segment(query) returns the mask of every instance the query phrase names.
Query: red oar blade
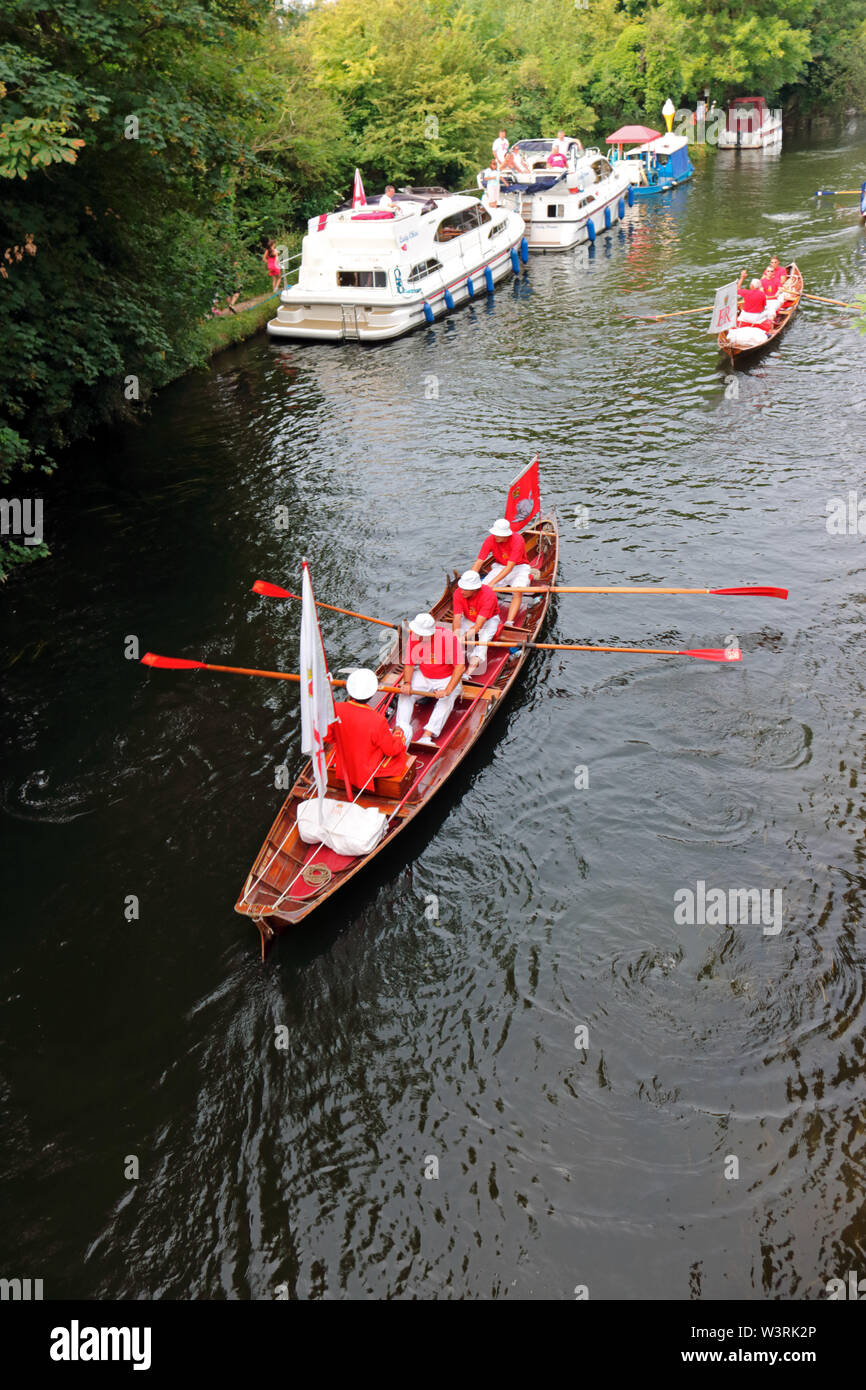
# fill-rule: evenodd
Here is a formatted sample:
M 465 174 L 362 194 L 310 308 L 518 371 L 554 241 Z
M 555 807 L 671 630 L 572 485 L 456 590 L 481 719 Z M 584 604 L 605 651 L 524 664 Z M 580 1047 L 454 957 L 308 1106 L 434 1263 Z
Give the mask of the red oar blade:
M 258 594 L 269 597 L 278 598 L 297 598 L 298 596 L 283 588 L 262 580 L 256 580 L 252 587 L 252 591 Z
M 742 660 L 742 651 L 737 648 L 724 648 L 722 649 L 698 649 L 686 650 L 680 653 L 695 658 L 711 661 L 728 662 Z
M 789 589 L 769 586 L 745 586 L 743 587 L 721 588 L 710 589 L 709 593 L 715 595 L 747 595 L 771 597 L 787 600 Z
M 166 669 L 207 669 L 206 664 L 197 660 L 178 659 L 167 657 L 148 652 L 141 657 L 141 663 L 148 666 Z

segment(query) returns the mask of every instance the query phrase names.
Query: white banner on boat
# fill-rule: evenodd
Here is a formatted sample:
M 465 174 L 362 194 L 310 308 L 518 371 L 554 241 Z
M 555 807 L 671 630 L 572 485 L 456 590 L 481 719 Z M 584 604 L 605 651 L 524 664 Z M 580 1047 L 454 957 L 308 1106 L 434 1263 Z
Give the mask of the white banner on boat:
M 708 333 L 717 334 L 722 331 L 736 326 L 737 316 L 737 300 L 738 282 L 732 282 L 716 290 L 711 322 L 707 330 Z
M 300 638 L 300 661 L 301 751 L 312 756 L 313 768 L 320 805 L 325 795 L 327 780 L 325 743 L 328 727 L 334 722 L 336 714 L 308 567 L 303 563 L 302 608 Z

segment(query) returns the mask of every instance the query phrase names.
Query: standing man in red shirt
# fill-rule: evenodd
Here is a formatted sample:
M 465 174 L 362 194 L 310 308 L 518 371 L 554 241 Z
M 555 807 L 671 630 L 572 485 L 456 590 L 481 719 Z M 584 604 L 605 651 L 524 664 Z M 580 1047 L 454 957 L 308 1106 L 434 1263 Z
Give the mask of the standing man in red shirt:
M 342 779 L 347 778 L 356 791 L 365 788 L 378 777 L 400 777 L 406 766 L 406 746 L 402 732 L 393 733 L 383 713 L 370 707 L 368 702 L 378 691 L 378 682 L 375 672 L 361 668 L 351 672 L 347 680 L 348 700 L 335 706 L 340 726 L 340 738 L 337 746 L 336 773 Z
M 525 544 L 519 532 L 513 534 L 510 522 L 504 518 L 499 518 L 494 523 L 489 534 L 483 543 L 473 569 L 479 574 L 487 557 L 492 556 L 494 562 L 484 581 L 493 588 L 506 582 L 521 589 L 529 587 L 532 582 L 531 571 L 527 559 Z M 516 616 L 522 601 L 522 593 L 513 592 L 506 621 L 511 624 Z
M 488 649 L 485 644 L 493 640 L 504 624 L 500 614 L 497 596 L 493 589 L 482 581 L 481 576 L 474 568 L 461 575 L 453 594 L 453 615 L 452 630 L 469 643 L 474 637 L 476 641 L 470 648 L 467 676 L 484 673 L 487 667 Z
M 438 697 L 424 728 L 422 737 L 415 741 L 424 746 L 436 747 L 435 740 L 440 734 L 461 692 L 461 682 L 465 667 L 465 659 L 461 641 L 451 632 L 438 626 L 430 613 L 421 613 L 409 622 L 410 633 L 406 652 L 401 690 L 397 705 L 396 727 L 403 732 L 407 746 L 412 742 L 412 716 L 417 696 L 434 695 Z

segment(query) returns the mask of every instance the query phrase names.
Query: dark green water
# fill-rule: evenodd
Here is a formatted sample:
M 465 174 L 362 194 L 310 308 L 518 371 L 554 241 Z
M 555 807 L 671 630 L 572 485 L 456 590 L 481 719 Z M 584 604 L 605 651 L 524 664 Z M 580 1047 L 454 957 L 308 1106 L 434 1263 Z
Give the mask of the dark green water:
M 597 250 L 532 260 L 528 280 L 430 330 L 374 350 L 247 343 L 163 394 L 140 429 L 101 441 L 45 492 L 50 561 L 14 578 L 5 594 L 4 832 L 2 1273 L 44 1279 L 46 1296 L 272 1299 L 281 1284 L 299 1298 L 569 1297 L 583 1283 L 594 1298 L 822 1298 L 828 1279 L 866 1270 L 864 1214 L 864 537 L 827 534 L 828 499 L 865 491 L 866 344 L 841 310 L 805 305 L 778 348 L 732 379 L 699 321 L 635 326 L 621 316 L 710 303 L 714 287 L 778 253 L 799 262 L 809 290 L 843 300 L 866 288 L 866 241 L 849 200 L 815 207 L 813 189 L 857 184 L 866 165 L 864 125 L 767 157 L 701 156 L 693 186 L 633 213 Z M 389 618 L 416 611 L 441 591 L 443 571 L 469 562 L 513 475 L 538 449 L 545 498 L 561 515 L 561 582 L 788 585 L 791 600 L 559 598 L 547 632 L 560 640 L 702 647 L 740 640 L 742 666 L 614 655 L 539 654 L 491 736 L 398 853 L 259 964 L 257 936 L 231 907 L 278 804 L 274 767 L 300 765 L 295 692 L 250 680 L 148 671 L 123 657 L 128 634 L 153 650 L 259 667 L 295 666 L 299 612 L 249 593 L 257 576 L 298 588 L 300 557 L 308 556 L 320 598 Z M 781 892 L 783 928 L 675 924 L 673 894 L 696 884 Z M 322 613 L 332 669 L 376 657 L 379 630 Z M 140 899 L 140 921 L 124 920 L 127 895 Z

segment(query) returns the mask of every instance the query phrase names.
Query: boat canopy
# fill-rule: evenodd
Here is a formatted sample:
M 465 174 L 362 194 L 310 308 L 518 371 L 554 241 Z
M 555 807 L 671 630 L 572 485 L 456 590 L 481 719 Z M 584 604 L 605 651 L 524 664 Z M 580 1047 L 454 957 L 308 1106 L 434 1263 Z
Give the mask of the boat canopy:
M 660 132 L 643 125 L 628 125 L 622 127 L 606 138 L 607 145 L 642 144 L 660 138 Z

